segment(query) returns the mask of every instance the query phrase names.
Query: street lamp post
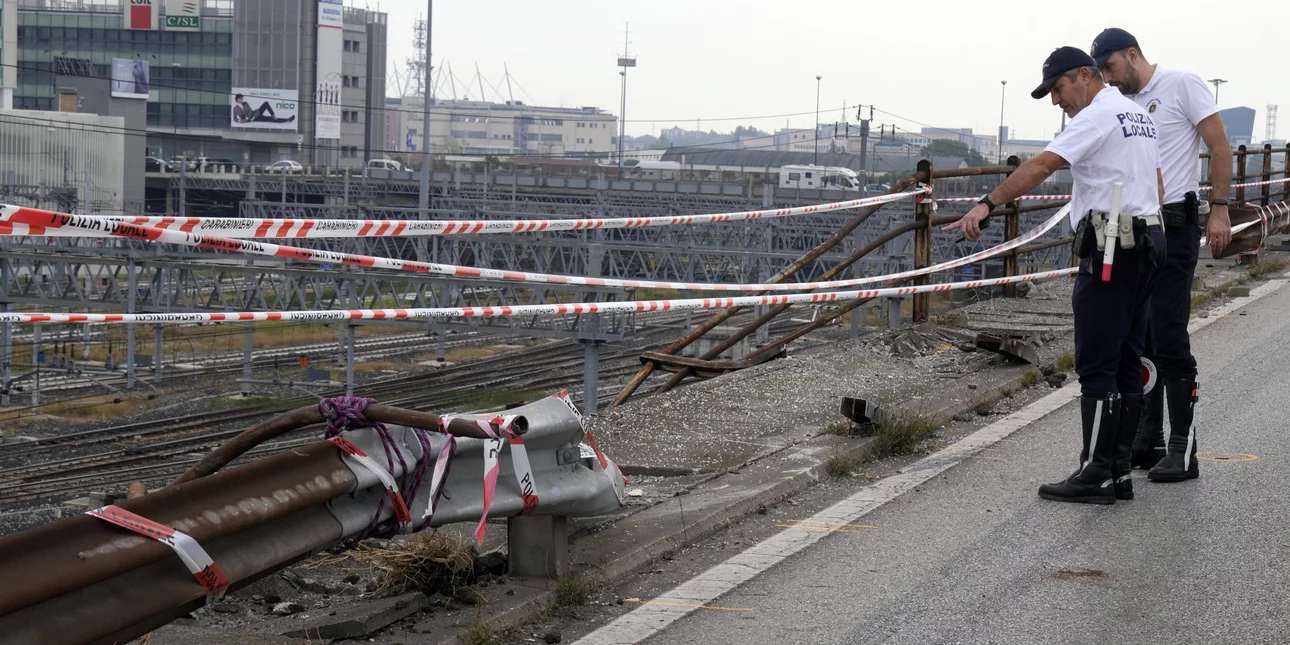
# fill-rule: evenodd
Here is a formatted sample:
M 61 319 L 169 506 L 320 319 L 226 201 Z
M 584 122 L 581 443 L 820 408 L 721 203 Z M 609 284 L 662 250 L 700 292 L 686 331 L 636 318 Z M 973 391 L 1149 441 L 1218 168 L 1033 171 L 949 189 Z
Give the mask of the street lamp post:
M 1227 80 L 1219 78 L 1214 78 L 1216 79 L 1211 79 L 1207 82 L 1214 85 L 1215 89 L 1214 95 L 1216 105 L 1218 102 L 1219 90 L 1219 86 L 1228 82 Z
M 618 143 L 617 148 L 617 158 L 618 178 L 622 177 L 624 143 L 625 135 L 626 78 L 628 67 L 636 67 L 636 59 L 628 54 L 628 47 L 629 28 L 625 30 L 624 51 L 617 61 L 618 65 L 621 69 L 620 74 L 622 78 L 621 87 L 621 96 Z
M 816 75 L 817 85 L 817 96 L 814 126 L 813 124 L 814 156 L 813 165 L 818 166 L 819 120 L 820 86 L 822 75 Z
M 998 154 L 999 162 L 1001 165 L 1003 160 L 1002 153 L 1002 143 L 1004 136 L 1004 112 L 1006 92 L 1006 80 L 1001 80 L 1001 96 L 1000 119 L 1000 125 L 998 133 Z

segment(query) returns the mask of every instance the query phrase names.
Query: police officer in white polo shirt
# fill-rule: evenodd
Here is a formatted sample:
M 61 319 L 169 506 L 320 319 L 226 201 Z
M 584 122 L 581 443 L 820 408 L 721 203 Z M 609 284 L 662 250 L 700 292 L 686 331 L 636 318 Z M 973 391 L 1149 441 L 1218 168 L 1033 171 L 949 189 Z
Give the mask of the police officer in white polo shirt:
M 1072 298 L 1075 327 L 1075 360 L 1082 391 L 1083 448 L 1079 469 L 1059 483 L 1041 485 L 1038 495 L 1049 500 L 1106 504 L 1133 497 L 1130 471 L 1117 464 L 1127 464 L 1134 429 L 1120 434 L 1123 394 L 1143 394 L 1140 359 L 1145 341 L 1148 301 L 1166 241 L 1159 219 L 1162 192 L 1156 126 L 1145 110 L 1105 85 L 1092 57 L 1075 47 L 1062 47 L 1053 52 L 1043 64 L 1043 82 L 1031 95 L 1038 100 L 1048 95 L 1072 120 L 1044 152 L 1024 163 L 958 222 L 942 230 L 960 230 L 969 241 L 979 238 L 980 224 L 995 206 L 1029 192 L 1055 171 L 1069 164 L 1074 180 L 1071 221 L 1076 231 L 1076 254 L 1081 258 Z M 1120 222 L 1113 241 L 1102 235 L 1112 209 L 1113 185 L 1121 185 Z M 1115 244 L 1109 277 L 1104 271 L 1104 244 Z
M 1163 213 L 1168 249 L 1150 305 L 1147 357 L 1157 366 L 1161 385 L 1149 392 L 1131 456 L 1132 466 L 1149 469 L 1148 478 L 1158 482 L 1177 482 L 1198 477 L 1194 420 L 1197 365 L 1190 348 L 1187 326 L 1190 316 L 1192 286 L 1201 236 L 1200 216 L 1206 205 L 1210 205 L 1207 226 L 1211 249 L 1218 254 L 1231 238 L 1227 198 L 1231 180 L 1230 147 L 1216 102 L 1203 80 L 1195 74 L 1150 64 L 1143 55 L 1135 37 L 1120 28 L 1104 30 L 1094 41 L 1091 53 L 1107 81 L 1145 109 L 1157 125 L 1165 192 Z M 1210 152 L 1213 187 L 1208 204 L 1199 198 L 1199 155 L 1202 138 Z M 1166 454 L 1163 427 L 1164 400 L 1167 396 L 1171 431 Z M 1131 422 L 1127 415 L 1122 423 L 1126 426 Z

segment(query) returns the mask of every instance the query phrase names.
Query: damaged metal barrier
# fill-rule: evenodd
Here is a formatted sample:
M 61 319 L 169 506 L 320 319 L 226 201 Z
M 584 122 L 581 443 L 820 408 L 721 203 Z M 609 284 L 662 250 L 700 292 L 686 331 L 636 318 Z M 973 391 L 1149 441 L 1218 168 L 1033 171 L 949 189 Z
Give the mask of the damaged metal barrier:
M 423 481 L 406 505 L 407 531 L 458 522 L 479 522 L 483 516 L 512 518 L 512 572 L 558 575 L 565 563 L 565 518 L 606 514 L 619 509 L 625 482 L 619 470 L 596 446 L 594 437 L 584 431 L 582 417 L 566 397 L 552 397 L 507 411 L 507 416 L 526 420 L 526 431 L 500 440 L 429 435 L 425 445 L 411 427 L 394 425 L 345 431 L 342 442 L 321 441 L 174 485 L 112 507 L 182 533 L 210 557 L 234 591 L 321 550 L 331 548 L 395 518 L 385 475 L 398 479 L 428 458 L 437 461 L 446 443 L 456 443 L 440 482 Z M 127 642 L 197 608 L 207 601 L 208 593 L 167 543 L 84 513 L 0 539 L 0 631 L 6 644 L 48 645 Z M 527 487 L 517 477 L 515 438 L 523 445 L 530 476 Z M 484 416 L 456 418 L 475 423 L 482 434 L 505 435 Z M 383 474 L 356 461 L 339 443 L 361 451 Z M 432 514 L 426 512 L 436 492 L 439 497 Z M 495 483 L 490 493 L 483 484 L 490 479 Z M 514 549 L 519 538 L 527 548 Z

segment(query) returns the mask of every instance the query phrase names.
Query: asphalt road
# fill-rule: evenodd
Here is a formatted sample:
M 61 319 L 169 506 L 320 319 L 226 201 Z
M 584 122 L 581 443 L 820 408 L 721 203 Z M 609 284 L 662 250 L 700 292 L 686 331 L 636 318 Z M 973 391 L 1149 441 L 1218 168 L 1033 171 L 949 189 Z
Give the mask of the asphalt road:
M 832 534 L 718 599 L 711 605 L 746 611 L 697 610 L 644 641 L 652 645 L 689 643 L 755 645 L 767 644 L 1082 643 L 1290 643 L 1290 287 L 1284 287 L 1195 333 L 1192 346 L 1202 368 L 1197 442 L 1202 453 L 1201 479 L 1177 484 L 1151 484 L 1140 470 L 1135 477 L 1138 499 L 1104 507 L 1046 502 L 1036 496 L 1037 485 L 1066 476 L 1076 466 L 1079 437 L 1077 405 L 1069 404 L 1016 433 L 978 457 L 969 459 L 864 516 L 861 528 Z

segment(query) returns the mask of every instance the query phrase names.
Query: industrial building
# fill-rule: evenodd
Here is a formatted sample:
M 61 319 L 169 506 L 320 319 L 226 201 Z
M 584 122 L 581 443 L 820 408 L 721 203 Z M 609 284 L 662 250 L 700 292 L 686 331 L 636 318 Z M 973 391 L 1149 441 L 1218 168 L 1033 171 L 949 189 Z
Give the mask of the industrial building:
M 219 159 L 241 164 L 265 164 L 282 159 L 341 168 L 360 168 L 368 157 L 379 156 L 385 130 L 384 117 L 387 18 L 385 13 L 343 6 L 340 0 L 27 0 L 4 0 L 16 5 L 16 82 L 13 103 L 18 110 L 81 111 L 91 109 L 83 99 L 87 80 L 113 79 L 112 97 L 135 99 L 141 107 L 146 121 L 139 131 L 127 125 L 127 136 L 145 138 L 147 155 L 168 160 L 178 157 Z M 129 157 L 126 165 L 144 164 L 143 157 Z

